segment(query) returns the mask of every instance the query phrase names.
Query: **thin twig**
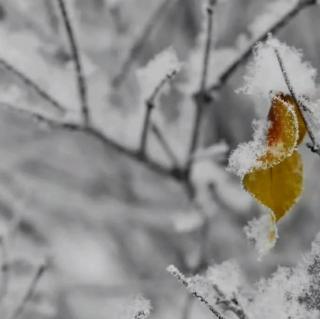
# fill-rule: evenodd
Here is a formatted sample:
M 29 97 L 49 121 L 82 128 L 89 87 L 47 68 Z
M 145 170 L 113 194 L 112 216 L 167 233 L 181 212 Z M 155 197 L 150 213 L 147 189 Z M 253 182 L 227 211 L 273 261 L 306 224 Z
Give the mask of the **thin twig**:
M 311 148 L 314 152 L 319 154 L 317 155 L 320 155 L 319 150 L 320 150 L 320 146 L 317 144 L 316 139 L 308 120 L 306 118 L 305 114 L 309 112 L 308 108 L 302 103 L 301 102 L 297 96 L 289 78 L 289 76 L 282 59 L 279 51 L 277 48 L 273 48 L 279 64 L 283 77 L 290 93 L 299 110 L 307 130 L 312 143 Z
M 0 58 L 0 66 L 12 74 L 23 82 L 26 86 L 31 88 L 34 91 L 42 98 L 48 102 L 53 106 L 56 108 L 54 109 L 58 111 L 62 114 L 65 114 L 66 108 L 60 104 L 57 100 L 44 90 L 29 77 L 15 67 L 3 58 Z
M 129 51 L 128 55 L 122 66 L 120 67 L 120 71 L 113 81 L 113 84 L 116 88 L 122 84 L 130 70 L 133 63 L 142 50 L 147 39 L 149 38 L 158 22 L 164 14 L 176 0 L 163 0 L 153 13 L 140 34 Z
M 192 130 L 191 137 L 191 142 L 190 146 L 187 167 L 189 171 L 192 161 L 192 157 L 198 146 L 198 142 L 200 133 L 201 122 L 203 115 L 204 108 L 210 100 L 205 92 L 207 83 L 208 73 L 210 65 L 210 60 L 212 43 L 213 23 L 213 8 L 216 2 L 215 0 L 208 0 L 207 15 L 206 44 L 205 42 L 204 50 L 202 70 L 200 82 L 200 87 L 198 93 L 194 94 L 194 100 L 196 108 L 195 117 Z
M 72 55 L 75 66 L 75 70 L 76 80 L 78 88 L 78 92 L 81 105 L 81 111 L 83 118 L 84 123 L 87 127 L 90 122 L 90 113 L 89 109 L 88 100 L 87 85 L 83 68 L 81 60 L 81 56 L 79 48 L 72 25 L 68 11 L 66 6 L 64 0 L 57 0 L 63 21 L 69 41 Z
M 46 270 L 47 268 L 47 264 L 41 264 L 36 271 L 32 280 L 19 304 L 17 306 L 13 311 L 11 315 L 9 315 L 8 319 L 16 319 L 20 317 L 24 310 L 27 304 L 33 297 L 39 281 L 42 276 Z
M 179 161 L 171 147 L 168 142 L 165 138 L 163 133 L 160 128 L 155 124 L 157 123 L 152 122 L 151 125 L 151 129 L 155 136 L 158 140 L 163 149 L 170 160 L 173 166 L 174 167 L 178 168 L 180 165 Z
M 171 81 L 175 76 L 177 72 L 177 70 L 173 70 L 171 73 L 166 75 L 159 83 L 146 101 L 145 105 L 146 107 L 146 111 L 143 123 L 142 131 L 141 135 L 140 148 L 141 156 L 145 158 L 148 139 L 150 125 L 152 113 L 155 108 L 156 104 L 155 105 L 156 100 L 162 89 L 163 89 L 167 82 Z
M 212 306 L 206 298 L 206 297 L 202 295 L 198 292 L 193 290 L 190 286 L 188 280 L 176 267 L 172 266 L 169 266 L 171 267 L 168 267 L 168 272 L 172 275 L 185 287 L 186 287 L 189 292 L 209 309 L 211 313 L 215 315 L 217 319 L 225 319 L 219 311 Z
M 140 152 L 142 157 L 145 157 L 148 139 L 149 128 L 151 119 L 152 112 L 154 108 L 154 104 L 151 103 L 150 104 L 148 100 L 146 103 L 146 110 L 144 118 L 141 136 L 140 147 Z
M 318 0 L 299 0 L 296 5 L 282 16 L 263 33 L 258 37 L 253 40 L 248 46 L 235 60 L 232 64 L 225 69 L 219 77 L 219 80 L 215 83 L 210 85 L 208 89 L 208 93 L 222 88 L 224 85 L 240 66 L 250 57 L 251 53 L 257 42 L 265 41 L 270 33 L 275 33 L 287 25 L 294 17 L 298 15 L 299 12 L 308 7 L 316 4 Z

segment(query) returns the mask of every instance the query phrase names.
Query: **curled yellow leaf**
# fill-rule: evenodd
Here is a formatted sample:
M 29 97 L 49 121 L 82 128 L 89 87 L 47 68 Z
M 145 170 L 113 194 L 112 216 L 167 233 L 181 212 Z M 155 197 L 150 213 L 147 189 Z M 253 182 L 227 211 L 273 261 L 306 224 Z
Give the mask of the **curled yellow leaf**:
M 271 107 L 268 116 L 269 125 L 266 133 L 265 148 L 264 154 L 257 159 L 256 163 L 247 174 L 244 175 L 242 182 L 244 187 L 257 201 L 270 209 L 273 213 L 274 222 L 279 221 L 289 210 L 296 202 L 302 191 L 303 187 L 303 167 L 301 157 L 297 150 L 297 146 L 301 143 L 306 133 L 306 129 L 305 124 L 298 107 L 291 96 L 280 93 L 273 97 Z

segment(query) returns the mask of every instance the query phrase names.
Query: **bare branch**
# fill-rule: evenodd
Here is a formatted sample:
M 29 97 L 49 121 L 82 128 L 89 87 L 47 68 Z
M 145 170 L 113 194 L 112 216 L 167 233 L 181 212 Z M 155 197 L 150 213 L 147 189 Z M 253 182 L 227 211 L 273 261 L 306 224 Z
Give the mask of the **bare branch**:
M 206 298 L 205 296 L 201 295 L 201 294 L 190 287 L 188 280 L 177 268 L 173 266 L 169 266 L 167 270 L 170 274 L 174 276 L 184 287 L 186 287 L 189 292 L 202 303 L 203 303 L 216 318 L 221 319 L 225 319 L 219 311 L 212 306 Z
M 163 0 L 160 4 L 155 10 L 146 24 L 141 33 L 132 46 L 126 59 L 122 66 L 120 67 L 120 71 L 113 81 L 113 85 L 116 87 L 120 86 L 125 79 L 130 70 L 133 63 L 142 50 L 146 41 L 152 33 L 158 22 L 176 0 Z
M 267 39 L 269 33 L 275 33 L 284 27 L 295 17 L 299 14 L 299 12 L 308 7 L 316 4 L 318 2 L 315 0 L 300 0 L 292 9 L 285 13 L 272 25 L 262 34 L 258 37 L 253 40 L 248 46 L 235 60 L 231 65 L 226 68 L 224 72 L 220 76 L 218 82 L 210 85 L 207 91 L 209 92 L 221 89 L 240 66 L 249 58 L 256 43 L 263 41 Z
M 36 271 L 32 280 L 19 304 L 17 306 L 13 311 L 11 315 L 9 315 L 8 319 L 16 319 L 20 317 L 24 310 L 27 304 L 33 297 L 37 286 L 40 279 L 46 270 L 47 268 L 47 264 L 41 264 Z
M 306 127 L 310 138 L 313 145 L 309 145 L 310 149 L 314 152 L 320 155 L 320 146 L 318 145 L 314 134 L 308 120 L 306 118 L 306 114 L 310 113 L 309 112 L 308 108 L 302 103 L 301 102 L 297 96 L 289 78 L 289 76 L 285 67 L 284 63 L 282 59 L 279 51 L 277 48 L 273 48 L 279 64 L 283 77 L 290 93 L 294 101 L 297 105 L 300 112 L 302 118 Z
M 79 48 L 71 22 L 68 11 L 65 4 L 64 0 L 57 0 L 66 31 L 69 41 L 72 55 L 75 66 L 76 82 L 77 80 L 79 99 L 80 99 L 82 116 L 83 116 L 84 124 L 87 125 L 90 123 L 90 114 L 88 102 L 87 86 L 82 64 L 81 60 L 81 56 Z
M 2 58 L 0 58 L 0 66 L 7 71 L 11 73 L 23 82 L 26 86 L 31 88 L 34 91 L 42 98 L 48 102 L 53 106 L 54 106 L 56 110 L 63 114 L 65 113 L 66 109 L 65 107 L 60 104 L 57 100 L 44 90 L 30 78 L 15 67 L 11 64 Z
M 163 149 L 171 161 L 173 166 L 174 167 L 179 168 L 180 164 L 178 159 L 175 154 L 168 142 L 165 138 L 164 135 L 158 126 L 153 122 L 151 124 L 151 129 L 155 136 L 157 138 Z
M 208 95 L 205 93 L 210 63 L 211 50 L 212 44 L 213 22 L 213 8 L 216 2 L 215 0 L 208 0 L 207 15 L 207 20 L 206 41 L 204 49 L 204 53 L 202 70 L 200 82 L 200 87 L 198 93 L 194 94 L 194 100 L 196 108 L 196 112 L 191 135 L 191 142 L 189 152 L 188 164 L 187 165 L 189 171 L 192 161 L 192 157 L 194 153 L 198 146 L 198 142 L 200 133 L 201 122 L 204 108 L 211 99 L 207 99 Z

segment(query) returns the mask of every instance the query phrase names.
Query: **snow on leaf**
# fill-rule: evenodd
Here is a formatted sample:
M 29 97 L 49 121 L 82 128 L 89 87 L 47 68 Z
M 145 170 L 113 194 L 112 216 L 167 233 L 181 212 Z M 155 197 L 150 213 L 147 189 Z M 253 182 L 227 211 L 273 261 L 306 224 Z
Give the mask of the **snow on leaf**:
M 228 170 L 241 177 L 242 177 L 254 167 L 258 158 L 262 155 L 265 149 L 266 132 L 267 132 L 269 124 L 268 121 L 262 120 L 255 120 L 253 123 L 253 127 L 254 131 L 253 136 L 253 140 L 247 143 L 243 143 L 238 146 L 231 154 L 228 165 Z
M 270 37 L 266 42 L 257 44 L 254 51 L 253 60 L 247 67 L 247 73 L 244 78 L 246 83 L 238 91 L 254 96 L 262 97 L 268 100 L 270 92 L 278 92 L 280 91 L 286 94 L 289 94 L 288 88 L 285 82 L 278 62 L 273 49 L 276 48 L 285 61 L 286 69 L 292 85 L 298 97 L 307 96 L 314 96 L 316 89 L 315 81 L 317 72 L 308 62 L 303 61 L 303 57 L 301 51 L 287 45 L 274 38 Z

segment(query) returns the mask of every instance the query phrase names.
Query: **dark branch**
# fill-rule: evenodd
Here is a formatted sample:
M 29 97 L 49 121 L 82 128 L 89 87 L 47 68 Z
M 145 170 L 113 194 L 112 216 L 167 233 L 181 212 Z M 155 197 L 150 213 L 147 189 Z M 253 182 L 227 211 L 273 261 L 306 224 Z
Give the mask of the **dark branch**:
M 226 68 L 224 72 L 220 76 L 218 82 L 213 84 L 208 87 L 208 92 L 218 90 L 224 86 L 229 79 L 242 64 L 249 58 L 256 43 L 263 41 L 267 39 L 269 33 L 275 33 L 287 25 L 294 17 L 298 15 L 299 12 L 308 7 L 316 4 L 318 2 L 315 0 L 300 0 L 292 9 L 287 12 L 272 25 L 262 34 L 258 37 L 253 40 L 248 46 L 231 65 Z
M 80 52 L 75 35 L 71 22 L 68 11 L 65 4 L 64 0 L 57 0 L 63 21 L 69 41 L 72 55 L 75 66 L 76 81 L 78 88 L 78 92 L 81 105 L 81 110 L 83 118 L 85 125 L 88 125 L 90 121 L 90 117 L 88 101 L 87 86 L 85 77 L 81 61 L 81 57 Z
M 81 132 L 88 135 L 93 137 L 107 147 L 109 147 L 135 161 L 145 165 L 148 169 L 162 176 L 172 178 L 177 181 L 181 181 L 185 180 L 185 176 L 184 172 L 176 167 L 171 168 L 161 164 L 146 157 L 141 157 L 141 152 L 138 150 L 130 149 L 124 146 L 105 135 L 103 132 L 96 128 L 91 126 L 83 126 L 82 124 L 67 122 L 62 122 L 34 112 L 16 107 L 10 105 L 5 103 L 1 103 L 9 108 L 31 117 L 37 121 L 46 124 L 49 128 L 54 129 L 60 129 L 65 130 L 71 132 Z

